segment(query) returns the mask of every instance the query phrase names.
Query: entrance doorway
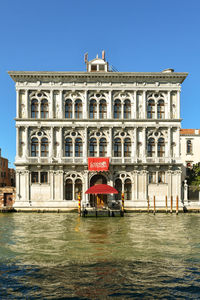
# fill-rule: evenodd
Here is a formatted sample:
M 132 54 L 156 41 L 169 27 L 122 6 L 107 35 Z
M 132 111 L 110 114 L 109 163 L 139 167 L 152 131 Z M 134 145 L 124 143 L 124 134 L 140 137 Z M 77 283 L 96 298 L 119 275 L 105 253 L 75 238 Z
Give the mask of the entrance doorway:
M 100 208 L 107 207 L 107 195 L 101 194 L 95 195 L 91 194 L 90 197 L 90 206 L 93 207 Z M 107 184 L 107 180 L 106 177 L 100 174 L 97 174 L 92 177 L 90 181 L 90 187 L 91 187 L 98 184 Z
M 12 193 L 4 193 L 4 206 L 8 207 L 12 207 L 13 204 Z

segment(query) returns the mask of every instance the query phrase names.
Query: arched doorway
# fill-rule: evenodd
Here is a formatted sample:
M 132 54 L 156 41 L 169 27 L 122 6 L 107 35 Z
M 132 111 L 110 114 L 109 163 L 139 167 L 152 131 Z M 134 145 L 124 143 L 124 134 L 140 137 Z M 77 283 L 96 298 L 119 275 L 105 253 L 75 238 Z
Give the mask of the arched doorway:
M 91 194 L 90 197 L 90 206 L 93 207 L 102 208 L 107 206 L 107 195 L 101 194 L 95 195 Z M 107 180 L 106 177 L 101 174 L 95 174 L 90 180 L 90 187 L 91 187 L 98 184 L 107 184 Z

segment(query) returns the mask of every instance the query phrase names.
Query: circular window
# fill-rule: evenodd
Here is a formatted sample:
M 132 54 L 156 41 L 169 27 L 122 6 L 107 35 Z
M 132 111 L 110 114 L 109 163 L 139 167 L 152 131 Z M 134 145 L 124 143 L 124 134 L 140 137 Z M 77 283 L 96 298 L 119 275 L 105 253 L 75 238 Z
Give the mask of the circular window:
M 121 174 L 121 178 L 124 178 L 125 176 L 125 174 Z
M 38 97 L 42 97 L 42 94 L 40 93 L 37 94 Z
M 100 132 L 98 132 L 97 131 L 96 136 L 100 136 Z
M 158 136 L 158 132 L 155 132 L 155 136 Z
M 121 136 L 125 136 L 125 133 L 123 132 L 122 131 Z
M 158 94 L 153 95 L 157 98 L 158 96 Z
M 37 134 L 38 136 L 42 136 L 42 132 L 38 132 Z
M 99 99 L 100 95 L 101 94 L 96 94 L 96 98 L 97 96 Z
M 73 131 L 71 135 L 74 136 L 77 134 L 74 132 Z
M 72 174 L 72 178 L 75 178 L 77 176 L 74 174 Z

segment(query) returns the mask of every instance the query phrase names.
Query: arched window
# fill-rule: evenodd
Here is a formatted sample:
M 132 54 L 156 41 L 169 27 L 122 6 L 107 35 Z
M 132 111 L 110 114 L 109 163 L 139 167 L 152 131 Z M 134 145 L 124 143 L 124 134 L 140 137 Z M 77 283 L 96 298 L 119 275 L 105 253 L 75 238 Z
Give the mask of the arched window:
M 155 118 L 155 104 L 154 100 L 150 100 L 148 101 L 147 112 L 147 117 L 148 119 L 152 119 Z
M 89 156 L 92 157 L 96 157 L 97 155 L 97 142 L 96 138 L 92 138 L 90 139 L 89 148 Z
M 125 138 L 124 143 L 124 157 L 130 157 L 131 155 L 131 142 L 130 138 Z
M 115 200 L 121 200 L 122 189 L 122 185 L 121 178 L 120 180 L 119 178 L 115 180 L 115 188 L 118 192 L 118 194 L 115 194 Z
M 80 179 L 76 179 L 75 184 L 75 200 L 78 200 L 78 196 L 80 192 L 80 196 L 82 200 L 82 181 Z
M 83 148 L 82 139 L 80 138 L 76 138 L 75 143 L 75 157 L 82 157 L 83 152 Z
M 72 139 L 70 138 L 66 138 L 65 141 L 65 157 L 72 157 L 73 155 L 73 154 Z
M 131 104 L 130 100 L 125 100 L 124 105 L 124 119 L 130 119 L 131 117 Z
M 46 100 L 42 100 L 41 103 L 41 118 L 45 118 L 44 119 L 48 118 L 48 101 Z
M 66 200 L 73 200 L 73 184 L 71 179 L 67 179 L 66 181 L 65 190 L 65 194 Z
M 121 157 L 121 153 L 122 155 L 121 150 L 121 139 L 120 138 L 116 138 L 114 141 L 114 157 Z
M 157 106 L 157 118 L 160 119 L 164 119 L 164 100 L 159 100 Z
M 105 100 L 101 100 L 100 102 L 99 109 L 99 118 L 102 119 L 106 119 L 107 117 L 107 105 Z
M 75 118 L 78 119 L 82 119 L 82 102 L 79 98 L 77 101 L 76 99 L 75 106 Z
M 94 99 L 90 101 L 89 108 L 89 115 L 90 119 L 95 119 L 96 117 L 97 110 L 97 106 L 96 99 L 95 101 Z
M 118 98 L 116 101 L 115 99 L 114 106 L 114 119 L 121 119 L 121 102 Z
M 155 155 L 155 140 L 152 138 L 151 137 L 148 141 L 148 145 L 147 148 L 148 146 L 147 153 L 148 157 L 154 157 Z
M 192 144 L 191 140 L 187 140 L 187 154 L 192 154 Z
M 37 157 L 39 153 L 38 149 L 39 151 L 39 146 L 38 139 L 36 138 L 32 138 L 31 143 L 31 157 Z
M 31 118 L 37 119 L 38 117 L 38 102 L 35 98 L 33 101 L 32 99 L 31 106 Z
M 48 157 L 49 153 L 49 146 L 48 139 L 46 138 L 42 138 L 41 143 L 41 156 L 44 157 Z
M 70 118 L 68 119 L 72 118 L 72 101 L 69 99 L 68 98 L 65 102 L 65 118 Z
M 99 144 L 99 156 L 101 157 L 105 157 L 107 154 L 107 142 L 105 138 L 101 138 Z
M 127 200 L 131 200 L 132 186 L 131 181 L 130 179 L 126 179 L 125 181 L 124 188 L 124 199 Z
M 164 157 L 165 155 L 165 143 L 164 138 L 159 138 L 158 141 L 158 146 L 157 144 L 158 148 L 158 157 Z

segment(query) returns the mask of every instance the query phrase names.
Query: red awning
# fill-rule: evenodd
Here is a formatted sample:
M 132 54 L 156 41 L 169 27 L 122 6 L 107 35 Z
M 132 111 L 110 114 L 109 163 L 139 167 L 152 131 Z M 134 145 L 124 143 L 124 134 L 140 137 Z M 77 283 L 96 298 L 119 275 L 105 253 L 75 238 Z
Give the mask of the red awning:
M 99 184 L 95 185 L 89 188 L 85 193 L 86 194 L 118 194 L 118 191 L 114 188 L 108 185 L 104 184 Z

